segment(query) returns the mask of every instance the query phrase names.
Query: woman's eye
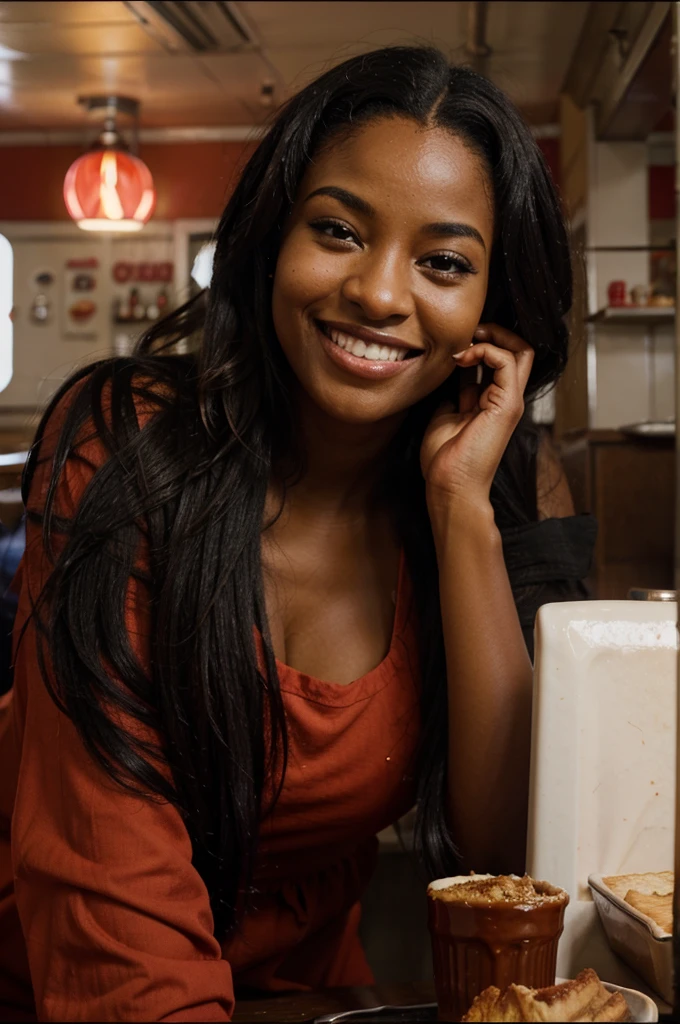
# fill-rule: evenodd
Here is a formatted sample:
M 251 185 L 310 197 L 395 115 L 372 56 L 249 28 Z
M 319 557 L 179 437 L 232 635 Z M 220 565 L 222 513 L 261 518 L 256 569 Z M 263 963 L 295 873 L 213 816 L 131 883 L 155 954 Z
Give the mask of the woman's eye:
M 456 274 L 469 274 L 475 272 L 469 263 L 461 258 L 450 254 L 435 254 L 420 261 L 420 265 L 435 272 L 443 275 L 452 276 Z
M 333 221 L 316 221 L 311 225 L 314 230 L 325 237 L 344 242 L 357 242 L 356 236 L 352 230 L 344 224 Z

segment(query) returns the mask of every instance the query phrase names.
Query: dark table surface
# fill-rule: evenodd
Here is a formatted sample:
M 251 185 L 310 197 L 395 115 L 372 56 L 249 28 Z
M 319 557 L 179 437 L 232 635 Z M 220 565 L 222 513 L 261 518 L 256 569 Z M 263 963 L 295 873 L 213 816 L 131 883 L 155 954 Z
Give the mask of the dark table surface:
M 233 1021 L 242 1023 L 271 1022 L 278 1024 L 312 1021 L 318 1016 L 334 1012 L 376 1007 L 384 1005 L 411 1005 L 435 1002 L 434 987 L 432 983 L 404 983 L 365 987 L 329 989 L 318 992 L 275 995 L 264 998 L 237 998 Z

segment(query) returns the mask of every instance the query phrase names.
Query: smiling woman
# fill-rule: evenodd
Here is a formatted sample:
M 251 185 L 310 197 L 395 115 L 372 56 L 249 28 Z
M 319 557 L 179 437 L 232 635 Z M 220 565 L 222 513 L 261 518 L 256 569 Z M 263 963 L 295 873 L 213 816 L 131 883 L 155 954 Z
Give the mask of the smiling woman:
M 11 1020 L 36 1011 L 43 1020 L 228 1020 L 239 985 L 275 991 L 370 982 L 371 974 L 358 940 L 360 901 L 375 862 L 377 833 L 417 803 L 416 850 L 429 874 L 522 869 L 526 826 L 531 692 L 530 629 L 542 601 L 580 595 L 594 528 L 589 520 L 553 518 L 570 509 L 558 467 L 527 421 L 524 404 L 565 368 L 571 279 L 568 245 L 557 197 L 532 136 L 506 97 L 487 80 L 426 48 L 394 48 L 363 55 L 325 73 L 284 107 L 248 164 L 218 227 L 211 287 L 146 333 L 132 358 L 102 361 L 68 380 L 43 417 L 24 480 L 28 520 L 15 638 L 15 689 L 0 707 L 0 814 L 12 821 L 11 853 L 0 848 L 0 997 Z M 200 343 L 192 355 L 178 355 L 174 344 L 199 333 Z M 542 499 L 548 477 L 554 500 Z

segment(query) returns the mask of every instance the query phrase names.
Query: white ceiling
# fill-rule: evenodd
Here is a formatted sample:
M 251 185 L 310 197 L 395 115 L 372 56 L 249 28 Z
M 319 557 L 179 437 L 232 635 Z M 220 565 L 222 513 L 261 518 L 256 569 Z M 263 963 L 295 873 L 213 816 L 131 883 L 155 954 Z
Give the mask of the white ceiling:
M 168 52 L 162 42 L 150 36 L 124 2 L 0 2 L 0 130 L 79 128 L 85 119 L 76 97 L 105 92 L 137 97 L 142 103 L 141 122 L 146 127 L 242 125 L 260 123 L 269 113 L 259 100 L 263 82 L 276 82 L 277 99 L 282 99 L 333 62 L 382 45 L 406 42 L 434 43 L 455 59 L 464 59 L 468 3 L 436 2 L 244 2 L 232 4 L 251 29 L 257 43 L 243 52 L 215 53 Z M 537 123 L 553 119 L 557 97 L 589 4 L 572 0 L 565 2 L 493 2 L 488 4 L 487 40 L 493 50 L 485 69 Z

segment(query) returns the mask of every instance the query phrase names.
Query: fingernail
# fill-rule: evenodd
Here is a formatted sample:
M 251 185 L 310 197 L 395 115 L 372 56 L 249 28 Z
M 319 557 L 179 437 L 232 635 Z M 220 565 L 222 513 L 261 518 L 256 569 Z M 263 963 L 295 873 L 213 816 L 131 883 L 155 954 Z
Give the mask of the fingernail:
M 475 331 L 474 333 L 476 337 L 485 337 L 488 333 L 486 328 L 482 327 L 478 327 Z
M 461 359 L 465 354 L 464 350 L 463 352 L 459 352 L 452 354 L 452 359 L 457 360 Z

